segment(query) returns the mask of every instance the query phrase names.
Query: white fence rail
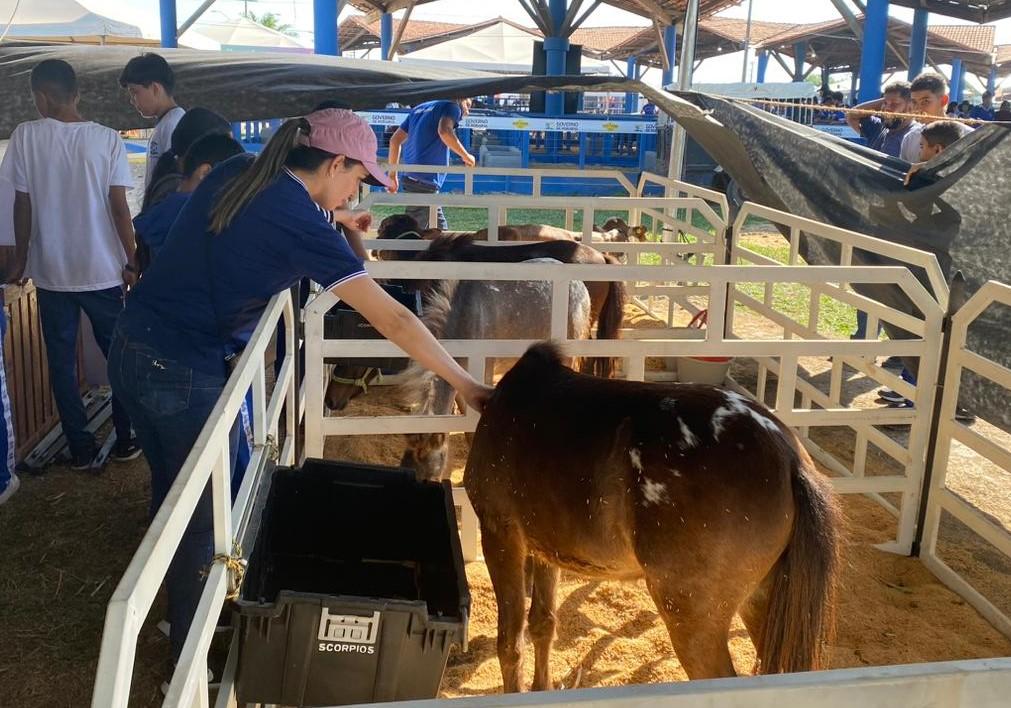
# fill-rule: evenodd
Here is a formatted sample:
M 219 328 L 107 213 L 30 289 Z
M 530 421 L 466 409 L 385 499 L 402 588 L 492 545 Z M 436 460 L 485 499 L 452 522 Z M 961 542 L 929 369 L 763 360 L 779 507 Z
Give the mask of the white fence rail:
M 1011 687 L 1011 659 L 986 659 L 980 660 L 863 668 L 620 687 L 530 693 L 454 699 L 451 704 L 456 708 L 556 707 L 583 708 L 781 708 L 788 705 L 803 708 L 941 708 L 1005 708 Z M 446 700 L 400 702 L 398 708 L 443 708 Z
M 921 554 L 922 561 L 943 582 L 967 600 L 992 624 L 1007 636 L 1011 638 L 1011 618 L 1005 609 L 1001 609 L 942 559 L 937 547 L 943 512 L 949 514 L 1011 562 L 1011 530 L 964 497 L 952 490 L 948 483 L 953 444 L 958 443 L 1001 470 L 999 485 L 1006 489 L 1011 488 L 1011 450 L 994 439 L 956 420 L 955 416 L 963 372 L 967 371 L 991 381 L 1004 388 L 1011 403 L 1011 370 L 967 349 L 967 332 L 972 323 L 989 308 L 995 305 L 1011 307 L 1011 286 L 991 281 L 977 291 L 953 318 L 945 380 L 946 384 L 942 401 Z
M 909 425 L 913 440 L 926 436 L 929 420 L 910 409 L 862 409 L 805 397 L 800 408 L 795 406 L 795 392 L 802 383 L 796 375 L 801 357 L 873 359 L 878 356 L 905 356 L 919 359 L 921 372 L 916 391 L 923 405 L 930 405 L 938 364 L 941 309 L 908 269 L 893 267 L 794 266 L 774 269 L 750 266 L 620 266 L 612 265 L 380 262 L 369 264 L 370 273 L 377 278 L 440 280 L 531 280 L 552 282 L 551 338 L 565 342 L 566 352 L 577 357 L 620 357 L 627 379 L 644 380 L 647 357 L 731 356 L 778 361 L 781 369 L 774 410 L 788 424 L 799 427 L 844 426 L 859 431 L 882 425 Z M 832 281 L 842 281 L 895 284 L 926 314 L 916 328 L 922 335 L 912 339 L 883 342 L 803 338 L 748 340 L 724 335 L 725 303 L 732 284 L 767 280 L 810 285 Z M 567 340 L 568 284 L 573 281 L 692 282 L 692 292 L 706 297 L 710 314 L 709 327 L 702 334 L 681 328 L 681 337 L 661 331 L 655 339 L 593 340 Z M 329 291 L 312 300 L 305 309 L 306 355 L 306 451 L 308 456 L 322 456 L 327 436 L 401 433 L 470 432 L 476 427 L 477 414 L 432 416 L 326 417 L 324 410 L 324 358 L 398 357 L 404 352 L 386 340 L 324 340 L 323 331 L 324 314 L 338 301 Z M 833 459 L 836 489 L 844 493 L 899 493 L 901 518 L 895 541 L 886 548 L 907 553 L 915 535 L 915 519 L 925 460 L 922 450 L 905 455 L 902 474 L 871 476 L 855 475 Z M 446 340 L 442 343 L 454 357 L 466 358 L 469 371 L 481 381 L 485 375 L 487 359 L 519 357 L 534 340 Z M 465 548 L 467 558 L 477 557 L 476 546 Z
M 213 503 L 214 553 L 231 557 L 245 523 L 260 474 L 273 458 L 287 465 L 294 464 L 297 394 L 295 378 L 295 316 L 289 291 L 273 297 L 195 444 L 111 598 L 107 612 L 92 704 L 96 708 L 115 708 L 128 706 L 138 635 L 201 496 L 210 479 Z M 164 703 L 171 706 L 208 705 L 207 654 L 229 583 L 229 572 L 223 563 L 213 563 L 210 568 L 201 598 Z M 254 449 L 241 486 L 233 505 L 231 485 L 232 472 L 229 435 L 248 389 L 253 391 L 253 425 Z M 273 345 L 278 323 L 283 321 L 286 338 L 285 357 L 269 399 L 263 358 Z M 278 455 L 281 412 L 285 413 L 286 440 Z
M 530 178 L 532 182 L 532 197 L 542 197 L 543 183 L 544 179 L 562 179 L 568 182 L 579 182 L 589 179 L 612 179 L 630 197 L 639 195 L 635 186 L 622 171 L 614 169 L 587 169 L 556 167 L 535 167 L 531 168 L 503 167 L 468 167 L 460 165 L 434 166 L 425 165 L 397 164 L 397 173 L 423 173 L 464 174 L 464 194 L 473 195 L 474 177 L 485 176 Z M 383 164 L 384 170 L 391 167 L 387 164 Z

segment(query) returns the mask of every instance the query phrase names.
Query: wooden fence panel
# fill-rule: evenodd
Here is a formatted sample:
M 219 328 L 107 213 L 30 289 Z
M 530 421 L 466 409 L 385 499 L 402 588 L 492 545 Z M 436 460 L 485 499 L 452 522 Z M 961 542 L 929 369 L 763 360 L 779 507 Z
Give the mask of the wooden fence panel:
M 23 287 L 8 285 L 0 289 L 8 327 L 3 343 L 4 359 L 16 441 L 16 458 L 19 463 L 60 420 L 51 391 L 35 287 L 30 283 Z M 80 343 L 78 349 L 78 376 L 82 372 Z

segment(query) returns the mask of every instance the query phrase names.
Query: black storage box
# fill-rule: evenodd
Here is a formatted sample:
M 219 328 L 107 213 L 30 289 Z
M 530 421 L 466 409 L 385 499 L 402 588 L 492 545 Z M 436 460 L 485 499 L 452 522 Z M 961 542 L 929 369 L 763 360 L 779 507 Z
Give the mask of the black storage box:
M 383 339 L 382 335 L 362 316 L 348 304 L 340 301 L 324 316 L 324 339 Z M 385 373 L 399 373 L 407 368 L 409 361 L 406 357 L 394 358 L 353 358 L 331 357 L 325 359 L 325 363 L 340 366 L 356 366 L 378 368 Z M 420 291 L 408 291 L 404 286 L 383 284 L 383 289 L 401 304 L 420 317 L 422 312 Z
M 465 646 L 470 600 L 449 483 L 418 482 L 410 470 L 308 459 L 302 468 L 278 468 L 262 485 L 242 545 L 252 550 L 237 609 L 239 628 L 237 702 L 306 706 L 337 705 L 436 697 L 452 646 Z

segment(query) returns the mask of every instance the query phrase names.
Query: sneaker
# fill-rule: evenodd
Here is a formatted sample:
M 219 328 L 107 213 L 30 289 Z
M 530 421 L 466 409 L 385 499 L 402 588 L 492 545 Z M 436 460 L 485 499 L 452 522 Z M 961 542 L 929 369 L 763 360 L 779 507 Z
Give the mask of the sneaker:
M 20 481 L 16 474 L 12 473 L 10 478 L 5 487 L 0 494 L 0 506 L 5 503 L 17 492 L 20 487 Z
M 109 456 L 109 459 L 114 462 L 126 462 L 138 458 L 142 453 L 142 449 L 137 443 L 136 438 L 133 437 L 126 441 L 117 441 L 112 451 Z
M 78 453 L 72 454 L 71 465 L 71 469 L 77 471 L 83 471 L 92 469 L 94 461 L 97 455 L 96 449 L 92 449 L 86 453 Z
M 878 390 L 877 394 L 880 399 L 890 403 L 901 403 L 906 400 L 905 396 L 893 390 L 884 388 Z

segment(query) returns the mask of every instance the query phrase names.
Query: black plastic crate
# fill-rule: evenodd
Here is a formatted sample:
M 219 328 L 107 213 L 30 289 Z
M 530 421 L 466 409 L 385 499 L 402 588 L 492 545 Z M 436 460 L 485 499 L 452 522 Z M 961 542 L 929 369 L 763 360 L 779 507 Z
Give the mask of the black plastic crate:
M 382 335 L 361 315 L 348 304 L 340 301 L 324 316 L 324 339 L 382 339 Z M 330 357 L 325 359 L 325 363 L 340 366 L 360 366 L 378 368 L 385 373 L 399 373 L 408 367 L 409 359 L 402 357 L 354 358 Z M 405 287 L 397 285 L 382 284 L 383 289 L 396 300 L 420 317 L 422 313 L 421 297 L 419 291 L 408 291 Z
M 238 702 L 309 706 L 436 698 L 451 648 L 465 646 L 470 603 L 450 484 L 416 481 L 413 471 L 368 465 L 308 460 L 302 468 L 280 468 L 262 482 L 243 544 L 252 551 L 238 606 L 240 644 L 237 683 Z

